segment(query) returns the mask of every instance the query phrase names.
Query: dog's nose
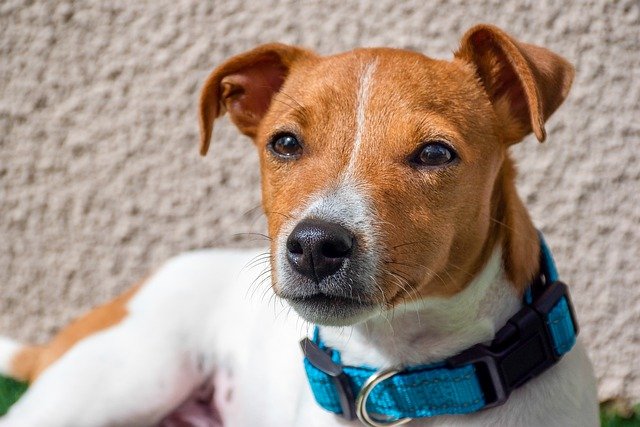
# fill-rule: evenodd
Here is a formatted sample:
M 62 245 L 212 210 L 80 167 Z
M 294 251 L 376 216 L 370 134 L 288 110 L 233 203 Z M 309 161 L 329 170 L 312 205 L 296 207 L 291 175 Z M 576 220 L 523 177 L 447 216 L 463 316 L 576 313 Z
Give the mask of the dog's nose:
M 316 219 L 306 219 L 297 224 L 287 240 L 287 258 L 293 268 L 301 274 L 317 282 L 335 273 L 352 254 L 354 236 L 345 228 L 338 224 Z

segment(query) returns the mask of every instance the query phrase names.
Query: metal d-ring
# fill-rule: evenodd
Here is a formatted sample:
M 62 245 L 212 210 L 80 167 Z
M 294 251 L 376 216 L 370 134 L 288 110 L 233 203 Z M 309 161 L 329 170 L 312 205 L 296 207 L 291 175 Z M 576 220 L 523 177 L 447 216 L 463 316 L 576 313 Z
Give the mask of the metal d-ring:
M 392 368 L 378 371 L 369 377 L 365 382 L 356 399 L 356 414 L 359 420 L 365 425 L 369 427 L 388 427 L 399 426 L 413 420 L 410 418 L 405 418 L 389 421 L 376 420 L 367 411 L 366 406 L 369 396 L 373 389 L 380 383 L 390 378 L 400 372 L 398 369 Z

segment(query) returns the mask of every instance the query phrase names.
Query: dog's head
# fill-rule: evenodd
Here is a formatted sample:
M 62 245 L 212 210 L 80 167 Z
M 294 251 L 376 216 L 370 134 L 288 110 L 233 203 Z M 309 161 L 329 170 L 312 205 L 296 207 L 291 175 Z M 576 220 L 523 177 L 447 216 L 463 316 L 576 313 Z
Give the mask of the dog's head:
M 360 49 L 326 58 L 297 47 L 278 44 L 265 45 L 232 58 L 213 71 L 205 83 L 200 100 L 201 124 L 201 154 L 207 153 L 214 120 L 226 111 L 239 130 L 252 138 L 260 154 L 263 202 L 271 239 L 272 286 L 277 294 L 283 297 L 305 318 L 316 323 L 336 325 L 354 324 L 404 301 L 431 296 L 446 296 L 462 291 L 486 261 L 496 244 L 501 244 L 508 276 L 518 289 L 523 288 L 538 270 L 536 233 L 514 189 L 514 171 L 506 150 L 532 131 L 541 142 L 545 137 L 544 123 L 566 97 L 574 74 L 570 64 L 546 49 L 518 42 L 494 26 L 480 25 L 467 31 L 452 61 L 433 60 L 418 53 L 393 49 Z

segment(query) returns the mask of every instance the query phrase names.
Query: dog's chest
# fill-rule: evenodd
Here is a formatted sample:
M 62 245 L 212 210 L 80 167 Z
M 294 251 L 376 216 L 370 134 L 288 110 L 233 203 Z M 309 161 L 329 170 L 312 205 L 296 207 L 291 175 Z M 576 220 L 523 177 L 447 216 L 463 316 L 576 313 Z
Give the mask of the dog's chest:
M 208 281 L 199 294 L 195 285 L 191 296 L 197 300 L 190 306 L 203 308 L 201 313 L 194 313 L 189 317 L 201 321 L 191 325 L 190 339 L 195 343 L 204 368 L 215 384 L 214 399 L 226 426 L 251 426 L 255 427 L 286 426 L 358 426 L 359 422 L 347 422 L 323 410 L 315 403 L 306 380 L 298 340 L 309 334 L 310 325 L 298 318 L 285 303 L 269 298 L 268 289 L 260 288 L 253 292 L 255 274 L 225 275 L 218 271 L 209 271 L 210 260 L 204 258 L 188 266 L 194 277 L 216 277 L 215 283 Z M 516 391 L 503 407 L 463 417 L 441 417 L 411 422 L 415 426 L 514 425 L 595 425 L 598 416 L 594 411 L 595 391 L 588 359 L 579 345 L 556 366 L 522 389 Z M 237 271 L 252 259 L 252 254 L 243 254 L 224 263 Z M 208 299 L 206 304 L 198 303 Z

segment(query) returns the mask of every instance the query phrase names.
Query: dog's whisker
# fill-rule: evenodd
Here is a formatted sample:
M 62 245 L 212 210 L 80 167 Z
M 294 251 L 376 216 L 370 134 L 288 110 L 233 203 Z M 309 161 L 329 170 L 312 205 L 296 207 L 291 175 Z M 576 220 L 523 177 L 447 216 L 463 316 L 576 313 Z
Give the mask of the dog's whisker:
M 270 282 L 269 278 L 264 278 L 261 280 L 256 282 L 256 285 L 254 286 L 250 296 L 249 297 L 250 300 L 253 300 L 255 297 L 255 295 L 259 288 L 261 288 L 266 283 L 270 283 Z M 270 288 L 270 286 L 267 286 L 262 295 L 261 300 L 263 300 L 266 293 Z
M 245 267 L 245 268 L 250 269 L 252 269 L 261 265 L 265 264 L 269 265 L 270 263 L 269 262 L 271 258 L 270 253 L 266 252 L 268 253 L 261 254 L 257 256 L 248 263 Z
M 280 90 L 279 94 L 281 94 L 285 96 L 295 103 L 298 104 L 296 105 L 302 109 L 304 109 L 304 106 L 298 101 L 293 97 L 284 91 L 282 90 Z
M 427 273 L 435 277 L 440 280 L 446 288 L 449 284 L 439 274 L 430 268 L 426 266 L 421 264 L 409 263 L 404 263 L 393 261 L 385 261 L 386 264 L 391 264 L 403 266 L 409 268 L 415 268 L 417 267 L 425 269 Z M 450 278 L 454 284 L 455 282 L 448 272 L 445 271 L 445 273 L 449 274 L 449 278 Z
M 401 295 L 401 300 L 411 302 L 420 300 L 420 296 L 418 290 L 406 279 L 392 272 L 391 272 L 394 282 L 398 284 L 400 288 L 404 290 L 404 294 Z M 409 291 L 406 290 L 405 285 L 409 287 Z
M 304 109 L 304 106 L 298 101 L 290 95 L 281 89 L 278 93 L 273 96 L 272 100 L 280 102 L 286 105 L 293 110 L 296 108 L 289 104 L 284 102 L 283 100 L 279 99 L 279 96 L 282 95 L 286 97 L 295 103 L 300 109 Z M 270 91 L 274 89 L 271 86 L 265 85 L 256 84 L 255 87 L 265 89 Z
M 250 269 L 254 267 L 260 263 L 256 264 L 257 261 L 264 262 L 264 260 L 269 258 L 271 254 L 267 251 L 268 252 L 264 252 L 260 253 L 252 258 L 244 265 L 240 271 L 241 273 L 248 269 Z
M 265 211 L 265 214 L 269 215 L 274 214 L 282 216 L 287 219 L 295 219 L 291 215 L 276 211 Z
M 273 306 L 273 311 L 274 317 L 278 317 L 276 315 L 277 306 L 276 308 L 277 299 L 277 295 L 273 291 L 270 295 L 269 299 L 267 302 L 267 306 Z
M 285 310 L 290 309 L 290 306 L 284 305 L 283 306 L 282 304 L 280 312 L 275 316 L 276 321 L 279 318 Z M 285 317 L 286 319 L 286 314 Z
M 489 217 L 489 219 L 495 223 L 500 225 L 503 226 L 508 229 L 511 233 L 516 234 L 521 237 L 525 237 L 529 242 L 533 243 L 538 244 L 538 240 L 533 238 L 531 238 L 527 235 L 523 236 L 521 232 L 516 229 L 502 221 L 499 220 L 493 217 Z
M 262 204 L 257 204 L 257 205 L 249 209 L 240 215 L 241 218 L 244 218 L 252 215 L 256 212 L 259 212 L 259 210 L 262 206 Z
M 275 97 L 274 96 L 273 101 L 279 102 L 284 105 L 288 107 L 293 110 L 295 107 L 289 103 L 284 101 L 284 100 L 277 98 L 279 97 Z
M 261 273 L 265 271 L 266 270 L 270 270 L 271 268 L 270 258 L 269 256 L 265 256 L 265 257 L 256 260 L 252 262 L 252 263 L 248 268 L 252 269 L 256 269 L 257 268 L 262 267 Z
M 271 241 L 272 239 L 271 237 L 267 235 L 262 233 L 252 232 L 243 232 L 239 233 L 236 233 L 232 235 L 233 237 L 252 236 L 258 237 Z
M 392 247 L 392 250 L 395 250 L 406 246 L 419 244 L 424 243 L 421 241 L 415 241 L 411 242 L 408 242 L 397 245 Z
M 456 269 L 462 273 L 469 277 L 475 277 L 475 274 L 468 271 L 450 261 L 448 261 L 446 266 L 450 266 Z M 409 242 L 397 245 L 392 248 L 395 250 L 404 247 L 424 243 L 424 241 L 411 241 L 413 242 Z M 411 266 L 418 267 L 425 267 L 426 269 L 426 266 L 419 264 L 415 264 Z M 449 277 L 451 277 L 450 274 Z
M 263 291 L 260 298 L 260 301 L 264 301 L 265 298 L 271 290 L 271 287 L 267 286 Z M 259 287 L 263 285 L 265 282 L 269 280 L 269 278 L 265 278 L 260 282 L 260 286 Z M 273 297 L 275 294 L 273 291 L 271 295 Z
M 260 288 L 265 282 L 269 281 L 269 280 L 271 276 L 271 271 L 270 267 L 268 267 L 259 274 L 257 275 L 252 284 L 257 284 L 256 288 Z
M 262 264 L 266 264 L 262 271 L 255 276 L 250 285 L 250 288 L 256 283 L 267 273 L 271 273 L 272 269 L 271 270 L 271 265 L 265 261 L 261 261 Z
M 459 266 L 451 262 L 448 262 L 447 265 L 452 267 L 469 277 L 471 278 L 475 277 L 475 275 L 466 270 Z
M 401 289 L 405 293 L 402 295 L 403 299 L 409 298 L 409 301 L 413 301 L 415 295 L 415 300 L 419 300 L 419 294 L 416 288 L 413 286 L 406 280 L 404 280 L 393 273 L 391 273 L 392 279 Z
M 260 273 L 254 277 L 247 290 L 247 291 L 252 290 L 256 291 L 255 290 L 256 285 L 260 283 L 260 277 L 267 272 L 270 271 L 270 266 L 267 265 Z

